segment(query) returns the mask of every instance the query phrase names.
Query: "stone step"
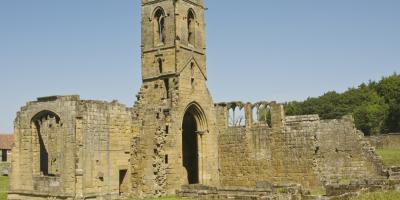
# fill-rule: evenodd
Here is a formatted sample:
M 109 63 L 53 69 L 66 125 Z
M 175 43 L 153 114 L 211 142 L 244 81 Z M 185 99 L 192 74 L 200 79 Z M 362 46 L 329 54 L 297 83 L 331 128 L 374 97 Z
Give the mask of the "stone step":
M 196 185 L 185 185 L 181 187 L 182 189 L 176 191 L 176 194 L 180 197 L 187 197 L 199 199 L 203 200 L 204 199 L 224 199 L 247 200 L 260 200 L 279 199 L 283 199 L 292 200 L 301 198 L 301 193 L 296 192 L 296 194 L 289 192 L 294 188 L 288 187 L 287 189 L 288 193 L 277 193 L 271 188 L 266 187 L 262 188 L 257 188 L 235 187 L 227 187 L 217 188 L 198 184 Z

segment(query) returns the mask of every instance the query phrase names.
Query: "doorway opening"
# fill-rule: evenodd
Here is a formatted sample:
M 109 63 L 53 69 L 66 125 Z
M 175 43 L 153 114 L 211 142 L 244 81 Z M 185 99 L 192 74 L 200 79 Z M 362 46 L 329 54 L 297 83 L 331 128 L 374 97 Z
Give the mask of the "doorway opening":
M 188 182 L 190 184 L 195 184 L 199 183 L 199 165 L 198 146 L 197 125 L 195 117 L 191 112 L 186 112 L 184 116 L 182 128 L 183 132 L 182 141 L 183 165 L 186 169 Z
M 126 177 L 127 171 L 126 169 L 122 169 L 124 170 L 119 170 L 119 194 L 120 196 L 127 193 L 129 188 L 128 184 L 127 186 L 127 181 Z

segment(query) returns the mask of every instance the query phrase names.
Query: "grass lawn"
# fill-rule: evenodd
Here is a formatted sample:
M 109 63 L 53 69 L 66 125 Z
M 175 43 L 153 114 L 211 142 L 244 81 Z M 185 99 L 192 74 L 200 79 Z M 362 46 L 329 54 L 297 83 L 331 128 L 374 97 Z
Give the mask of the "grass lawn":
M 376 192 L 363 194 L 357 197 L 352 198 L 351 200 L 399 200 L 400 198 L 400 192 L 394 191 L 386 191 L 382 192 Z
M 184 198 L 172 197 L 164 197 L 160 198 L 147 198 L 143 200 L 189 200 L 188 198 Z M 130 199 L 128 200 L 137 200 L 134 198 Z
M 391 166 L 396 165 L 400 166 L 400 149 L 377 149 L 376 151 L 378 155 L 380 155 L 383 159 L 384 164 L 387 166 Z
M 7 200 L 8 183 L 8 177 L 0 176 L 0 200 Z

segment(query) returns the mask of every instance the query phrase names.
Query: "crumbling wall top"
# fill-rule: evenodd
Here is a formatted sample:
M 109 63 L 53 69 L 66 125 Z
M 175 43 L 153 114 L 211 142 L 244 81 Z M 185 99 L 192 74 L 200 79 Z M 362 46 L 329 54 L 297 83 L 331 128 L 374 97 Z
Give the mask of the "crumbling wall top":
M 297 116 L 286 116 L 285 118 L 285 122 L 288 123 L 300 122 L 309 121 L 318 121 L 320 120 L 319 115 L 301 115 Z
M 38 97 L 37 100 L 39 102 L 45 102 L 50 101 L 63 100 L 76 101 L 80 100 L 80 96 L 78 95 L 71 95 L 63 96 L 56 95 L 52 96 Z

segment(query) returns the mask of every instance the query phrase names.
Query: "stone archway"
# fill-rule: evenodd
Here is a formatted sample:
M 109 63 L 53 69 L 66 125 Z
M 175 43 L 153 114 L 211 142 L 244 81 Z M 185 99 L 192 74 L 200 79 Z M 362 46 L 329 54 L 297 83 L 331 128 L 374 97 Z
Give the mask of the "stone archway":
M 202 148 L 202 135 L 204 132 L 206 125 L 206 121 L 204 113 L 198 104 L 193 103 L 188 106 L 185 112 L 183 119 L 182 128 L 182 158 L 183 166 L 186 170 L 187 174 L 187 182 L 190 184 L 196 184 L 201 183 L 202 169 L 202 158 L 201 154 Z
M 54 176 L 59 175 L 60 169 L 60 163 L 61 163 L 59 154 L 62 150 L 62 138 L 61 136 L 63 132 L 62 127 L 62 123 L 60 117 L 55 113 L 51 111 L 47 110 L 43 110 L 34 116 L 31 121 L 31 126 L 34 140 L 33 143 L 32 151 L 35 156 L 33 156 L 33 163 L 32 163 L 35 173 L 44 175 L 45 176 Z

